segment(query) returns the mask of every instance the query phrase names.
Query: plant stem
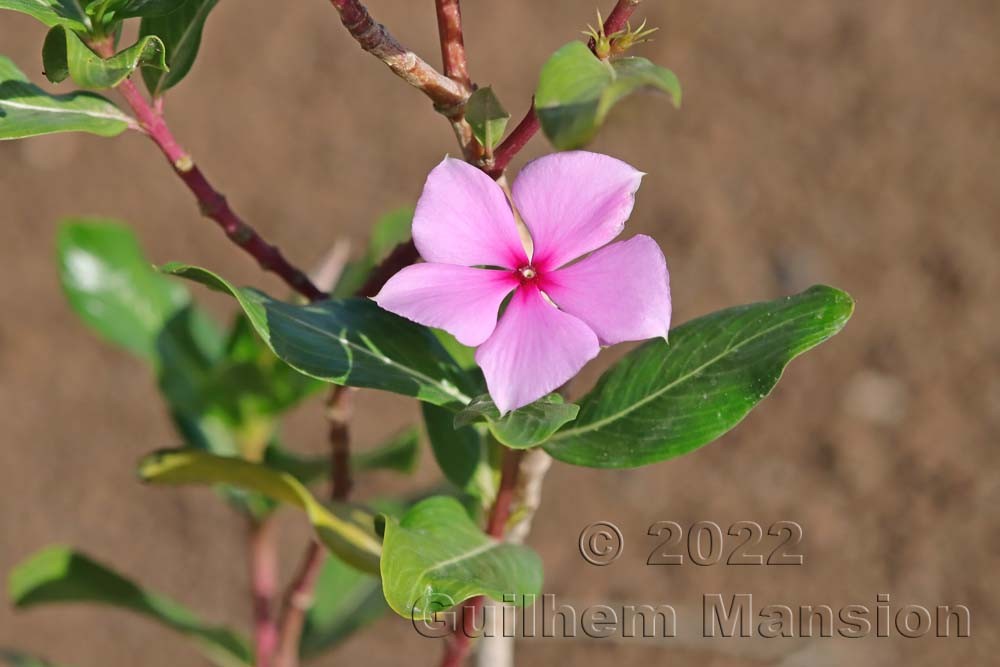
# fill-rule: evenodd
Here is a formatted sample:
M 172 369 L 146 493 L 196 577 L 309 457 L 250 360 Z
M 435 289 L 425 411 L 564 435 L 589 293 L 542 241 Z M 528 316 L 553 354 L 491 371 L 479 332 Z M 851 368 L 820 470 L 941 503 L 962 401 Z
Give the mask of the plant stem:
M 636 10 L 642 0 L 618 0 L 612 11 L 608 16 L 603 25 L 605 35 L 610 35 L 625 28 L 631 16 Z M 592 51 L 595 47 L 595 43 L 592 38 L 588 44 Z
M 460 4 L 459 0 L 436 0 L 436 7 L 444 73 L 447 77 L 471 90 L 472 83 L 469 75 L 462 28 Z
M 230 240 L 256 259 L 262 269 L 277 274 L 291 288 L 312 302 L 328 296 L 316 287 L 303 271 L 292 265 L 283 255 L 277 247 L 267 242 L 231 209 L 225 197 L 212 186 L 190 156 L 176 140 L 162 116 L 150 104 L 130 79 L 125 79 L 116 87 L 135 114 L 141 129 L 160 149 L 178 176 L 195 196 L 203 215 L 216 222 Z
M 252 602 L 256 667 L 271 667 L 278 644 L 278 634 L 273 615 L 273 603 L 277 588 L 277 556 L 273 531 L 273 522 L 268 518 L 261 520 L 251 519 L 248 543 Z
M 357 0 L 329 0 L 340 15 L 342 23 L 363 49 L 381 60 L 396 74 L 412 86 L 420 90 L 431 99 L 438 111 L 450 118 L 459 117 L 470 92 L 469 87 L 440 73 L 413 52 L 402 46 L 388 31 L 384 26 L 376 22 L 363 4 Z
M 487 172 L 494 178 L 498 178 L 509 164 L 512 159 L 530 140 L 541 127 L 532 101 L 531 107 L 516 127 L 500 145 L 494 150 L 494 163 Z M 619 0 L 603 25 L 605 34 L 611 34 L 624 28 L 642 0 Z M 587 45 L 593 51 L 596 45 L 592 38 Z
M 318 577 L 326 558 L 325 548 L 314 537 L 310 543 L 295 576 L 286 593 L 278 634 L 276 667 L 294 667 L 298 664 L 299 644 L 307 613 L 313 602 L 313 594 Z
M 496 497 L 490 511 L 486 528 L 487 534 L 498 540 L 502 539 L 512 508 L 512 503 L 518 487 L 518 477 L 523 451 L 504 448 L 504 453 L 500 484 Z M 482 608 L 485 600 L 481 595 L 471 599 L 468 604 L 462 606 L 460 623 L 451 636 L 441 663 L 441 667 L 457 667 L 463 663 L 471 648 L 472 636 L 475 626 L 475 618 Z
M 376 267 L 372 271 L 366 281 L 358 291 L 356 296 L 369 297 L 375 296 L 389 279 L 401 269 L 417 261 L 420 257 L 413 240 L 412 239 L 396 246 L 388 256 Z
M 530 140 L 536 134 L 540 127 L 540 123 L 534 108 L 534 99 L 525 115 L 515 128 L 494 151 L 494 163 L 487 173 L 495 179 L 501 176 L 513 158 Z
M 317 539 L 313 538 L 308 547 L 299 569 L 286 595 L 280 626 L 277 667 L 295 667 L 298 663 L 299 647 L 306 614 L 313 603 L 313 593 L 318 577 L 326 558 L 326 551 Z M 350 467 L 350 437 L 349 426 L 351 387 L 335 386 L 331 391 L 327 404 L 327 416 L 329 423 L 329 439 L 331 450 L 331 500 L 342 502 L 348 499 L 352 485 Z

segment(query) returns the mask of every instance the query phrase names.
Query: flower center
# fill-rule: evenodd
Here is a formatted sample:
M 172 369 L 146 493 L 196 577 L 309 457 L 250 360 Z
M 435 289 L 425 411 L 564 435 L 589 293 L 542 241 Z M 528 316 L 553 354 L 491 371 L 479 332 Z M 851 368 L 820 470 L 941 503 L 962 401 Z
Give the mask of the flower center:
M 517 270 L 517 273 L 522 284 L 528 283 L 534 280 L 537 276 L 537 271 L 533 266 L 527 265 Z

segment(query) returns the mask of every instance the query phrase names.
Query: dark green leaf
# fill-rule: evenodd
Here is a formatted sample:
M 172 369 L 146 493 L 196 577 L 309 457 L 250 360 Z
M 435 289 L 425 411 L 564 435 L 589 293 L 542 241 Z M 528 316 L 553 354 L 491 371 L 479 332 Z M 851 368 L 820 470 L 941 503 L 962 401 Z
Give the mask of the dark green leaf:
M 468 403 L 469 381 L 429 330 L 383 310 L 368 299 L 334 299 L 307 305 L 298 305 L 277 301 L 256 290 L 235 287 L 211 272 L 195 267 L 174 264 L 163 267 L 164 272 L 188 278 L 235 297 L 258 333 L 279 358 L 302 373 L 335 384 L 381 389 L 415 397 L 439 405 Z
M 552 457 L 569 463 L 600 468 L 627 468 L 645 465 L 684 454 L 706 444 L 730 430 L 773 389 L 785 367 L 792 359 L 841 331 L 853 311 L 853 301 L 845 292 L 819 285 L 795 296 L 723 310 L 694 320 L 671 331 L 669 344 L 661 339 L 650 341 L 632 352 L 601 377 L 595 388 L 582 399 L 578 420 L 552 437 L 543 447 Z
M 144 17 L 140 26 L 140 36 L 156 35 L 164 42 L 166 50 L 166 61 L 170 71 L 155 70 L 147 68 L 142 71 L 145 83 L 152 96 L 157 97 L 181 81 L 190 70 L 196 58 L 200 45 L 204 25 L 209 14 L 219 0 L 188 0 L 175 11 L 164 15 Z
M 543 67 L 535 97 L 535 107 L 544 132 L 557 149 L 579 148 L 591 139 L 603 123 L 609 111 L 618 101 L 638 90 L 658 90 L 669 94 L 675 106 L 680 106 L 681 90 L 679 82 L 673 73 L 643 58 L 629 57 L 606 62 L 599 59 L 581 42 L 571 42 L 558 50 Z
M 476 90 L 468 99 L 465 109 L 465 116 L 471 127 L 474 136 L 481 145 L 491 150 L 499 144 L 510 117 L 490 87 L 484 87 Z
M 78 85 L 84 88 L 96 89 L 113 88 L 129 76 L 139 67 L 149 67 L 166 70 L 165 49 L 162 41 L 156 36 L 142 37 L 137 43 L 107 59 L 103 59 L 89 48 L 76 33 L 61 26 L 54 26 L 47 35 L 43 47 L 43 60 L 46 76 L 50 81 L 59 82 L 69 76 Z
M 91 23 L 79 0 L 0 0 L 0 9 L 7 9 L 27 14 L 49 26 L 61 25 L 78 32 L 85 32 L 91 29 Z
M 371 516 L 361 510 L 342 506 L 333 511 L 322 504 L 292 475 L 258 464 L 235 458 L 222 457 L 191 450 L 165 450 L 148 455 L 139 463 L 139 475 L 145 481 L 161 484 L 225 484 L 256 492 L 277 501 L 298 507 L 305 511 L 319 538 L 329 550 L 354 567 L 370 572 L 377 572 L 381 546 L 374 532 Z
M 490 503 L 495 496 L 497 483 L 495 474 L 490 464 L 489 449 L 486 440 L 477 428 L 473 426 L 454 427 L 454 413 L 442 408 L 424 403 L 422 408 L 426 430 L 435 459 L 446 479 L 462 491 L 474 497 L 483 505 Z
M 439 496 L 422 501 L 410 509 L 397 524 L 396 519 L 386 518 L 381 571 L 385 599 L 393 610 L 405 618 L 428 619 L 436 612 L 446 609 L 474 596 L 487 595 L 496 600 L 504 600 L 504 596 L 514 596 L 516 600 L 523 601 L 523 596 L 539 594 L 542 581 L 542 563 L 536 553 L 526 547 L 497 541 L 484 534 L 469 517 L 460 503 L 452 498 Z
M 351 297 L 362 287 L 372 270 L 382 262 L 399 244 L 404 243 L 410 239 L 414 210 L 408 206 L 390 212 L 380 217 L 373 227 L 368 245 L 364 257 L 347 265 L 333 292 L 334 297 Z
M 133 119 L 109 101 L 98 95 L 85 92 L 76 92 L 60 95 L 50 95 L 30 82 L 9 58 L 0 56 L 0 140 L 22 138 L 60 132 L 81 131 L 103 136 L 115 136 L 126 130 L 134 123 Z
M 133 233 L 121 224 L 101 219 L 78 218 L 66 220 L 61 223 L 57 239 L 57 249 L 61 284 L 71 305 L 84 322 L 109 341 L 122 346 L 148 360 L 155 360 L 157 339 L 169 320 L 189 302 L 189 295 L 182 286 L 158 273 L 144 257 Z
M 9 590 L 11 601 L 19 608 L 28 608 L 40 604 L 66 602 L 77 602 L 105 604 L 139 613 L 163 625 L 195 639 L 203 652 L 219 665 L 240 666 L 252 664 L 251 654 L 244 639 L 228 629 L 206 624 L 191 612 L 177 603 L 158 594 L 141 588 L 134 583 L 84 555 L 64 547 L 50 547 L 36 554 L 20 564 L 9 575 Z
M 481 420 L 486 423 L 492 435 L 501 443 L 508 447 L 518 449 L 526 449 L 545 442 L 561 427 L 576 418 L 579 407 L 573 404 L 566 404 L 561 395 L 553 393 L 531 404 L 513 411 L 502 417 L 488 394 L 480 395 L 454 417 L 454 428 L 460 428 Z
M 275 418 L 297 405 L 304 399 L 320 391 L 325 385 L 321 382 L 296 371 L 276 357 L 258 336 L 249 320 L 241 312 L 233 326 L 224 359 L 214 369 L 206 390 L 212 397 L 213 407 L 224 413 L 236 428 L 254 428 L 254 423 Z M 261 448 L 267 443 L 260 442 Z

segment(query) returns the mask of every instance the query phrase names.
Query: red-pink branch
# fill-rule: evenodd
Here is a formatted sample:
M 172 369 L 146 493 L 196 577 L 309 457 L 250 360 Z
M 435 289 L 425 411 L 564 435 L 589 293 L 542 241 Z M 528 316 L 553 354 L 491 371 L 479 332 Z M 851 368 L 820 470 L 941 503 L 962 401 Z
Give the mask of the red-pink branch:
M 642 0 L 619 0 L 605 21 L 603 26 L 605 35 L 610 35 L 623 29 L 626 27 L 631 16 L 635 11 Z M 592 50 L 596 47 L 593 39 L 587 44 Z
M 494 152 L 494 163 L 487 173 L 497 179 L 506 168 L 511 160 L 530 140 L 541 127 L 533 103 L 525 116 L 511 133 L 497 148 Z M 605 34 L 611 34 L 625 28 L 628 21 L 642 0 L 619 0 L 603 25 Z M 588 44 L 591 50 L 595 50 L 595 43 L 592 38 Z
M 230 208 L 225 197 L 212 186 L 184 148 L 177 142 L 161 114 L 161 103 L 150 104 L 131 79 L 126 78 L 116 88 L 134 112 L 140 129 L 158 146 L 176 173 L 196 198 L 203 215 L 215 221 L 232 241 L 257 260 L 262 269 L 277 274 L 294 290 L 311 301 L 327 298 L 326 294 L 315 286 L 305 273 L 288 262 L 277 247 L 268 243 Z M 112 39 L 101 39 L 89 43 L 95 52 L 103 58 L 114 56 L 114 45 Z
M 277 247 L 267 242 L 231 209 L 225 197 L 212 186 L 190 156 L 176 140 L 163 118 L 150 104 L 130 79 L 126 79 L 116 87 L 135 114 L 141 129 L 160 149 L 176 173 L 196 198 L 203 215 L 216 222 L 230 240 L 257 260 L 262 269 L 277 274 L 294 290 L 311 301 L 322 299 L 328 296 L 316 287 L 303 271 L 292 265 L 283 255 Z
M 471 90 L 472 83 L 469 75 L 462 28 L 460 4 L 458 0 L 436 0 L 437 19 L 440 37 L 443 67 L 446 76 Z
M 272 608 L 278 586 L 277 575 L 278 568 L 272 521 L 266 518 L 260 521 L 251 520 L 250 533 L 248 541 L 251 589 L 253 613 L 254 641 L 256 662 L 255 667 L 272 667 L 272 661 L 278 646 L 278 636 Z
M 307 612 L 311 606 L 314 591 L 318 577 L 326 558 L 326 549 L 313 537 L 286 595 L 279 631 L 277 667 L 295 667 L 298 663 L 299 646 Z M 353 389 L 343 386 L 334 386 L 327 403 L 327 416 L 329 424 L 329 440 L 331 447 L 331 501 L 344 502 L 348 499 L 352 485 L 350 465 L 350 442 L 349 419 L 351 408 L 350 399 Z
M 494 151 L 494 163 L 487 173 L 495 179 L 500 177 L 516 154 L 520 152 L 541 127 L 534 109 L 534 99 L 526 114 L 514 129 Z

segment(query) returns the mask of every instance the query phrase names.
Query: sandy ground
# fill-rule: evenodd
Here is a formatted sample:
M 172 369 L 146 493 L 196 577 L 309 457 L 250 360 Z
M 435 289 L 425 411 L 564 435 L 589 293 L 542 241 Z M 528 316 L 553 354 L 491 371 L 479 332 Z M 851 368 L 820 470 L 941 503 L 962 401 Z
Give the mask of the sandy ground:
M 842 335 L 792 365 L 777 390 L 735 431 L 694 455 L 636 471 L 606 472 L 555 465 L 530 540 L 546 559 L 546 590 L 575 605 L 669 603 L 678 610 L 681 637 L 665 641 L 536 639 L 520 643 L 518 665 L 578 664 L 740 666 L 993 664 L 998 650 L 997 438 L 1000 433 L 1000 352 L 996 296 L 1000 288 L 1000 187 L 999 5 L 989 0 L 759 0 L 688 2 L 647 2 L 646 16 L 663 29 L 642 54 L 677 71 L 685 87 L 685 108 L 676 113 L 663 101 L 623 104 L 594 146 L 648 171 L 628 232 L 654 234 L 668 254 L 677 322 L 729 305 L 776 297 L 821 281 L 849 290 L 857 299 L 857 314 Z M 246 629 L 248 617 L 242 524 L 208 491 L 144 489 L 134 478 L 134 461 L 146 451 L 175 443 L 150 377 L 140 364 L 94 339 L 73 316 L 59 292 L 52 258 L 56 220 L 79 213 L 129 220 L 155 261 L 182 260 L 282 293 L 202 218 L 152 146 L 137 134 L 109 140 L 79 135 L 0 144 L 1 265 L 6 278 L 0 334 L 0 402 L 4 414 L 0 455 L 0 572 L 52 542 L 76 545 L 215 620 Z M 174 130 L 243 214 L 298 262 L 309 265 L 338 238 L 363 242 L 366 227 L 381 211 L 414 201 L 427 170 L 455 147 L 449 129 L 423 99 L 355 46 L 325 2 L 223 2 L 208 24 L 204 51 L 192 75 L 167 101 Z M 894 612 L 904 605 L 966 604 L 972 612 L 972 638 L 746 639 L 697 640 L 702 595 L 752 593 L 756 604 L 875 606 L 877 594 L 890 594 Z M 203 664 L 188 643 L 124 612 L 59 606 L 17 614 L 0 606 L 0 646 L 15 646 L 76 667 Z M 592 19 L 593 2 L 464 3 L 473 78 L 493 86 L 516 117 L 522 115 L 544 58 Z M 651 567 L 644 563 L 657 542 L 645 532 L 657 520 L 802 524 L 804 565 L 797 567 Z M 394 617 L 388 617 L 314 664 L 435 664 L 440 647 Z M 438 62 L 432 4 L 380 1 L 371 8 L 406 44 Z M 359 407 L 354 431 L 360 447 L 417 418 L 412 403 L 373 393 Z M 24 16 L 1 14 L 0 50 L 39 80 L 42 28 Z M 628 543 L 621 559 L 597 569 L 579 558 L 576 543 L 582 527 L 598 519 L 618 523 Z M 287 437 L 303 450 L 322 448 L 322 408 L 314 402 L 293 415 Z M 433 481 L 436 473 L 428 455 L 416 481 L 378 476 L 360 481 L 359 498 Z M 286 571 L 294 564 L 306 532 L 290 512 L 281 520 Z M 616 353 L 611 351 L 574 384 L 582 392 Z M 233 309 L 223 298 L 204 297 L 220 315 Z M 537 139 L 516 164 L 547 150 Z

